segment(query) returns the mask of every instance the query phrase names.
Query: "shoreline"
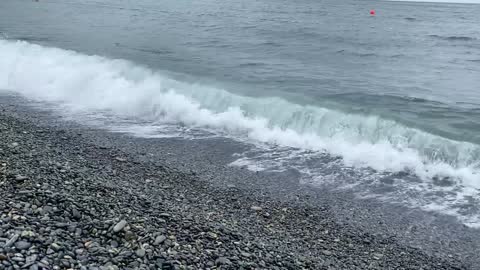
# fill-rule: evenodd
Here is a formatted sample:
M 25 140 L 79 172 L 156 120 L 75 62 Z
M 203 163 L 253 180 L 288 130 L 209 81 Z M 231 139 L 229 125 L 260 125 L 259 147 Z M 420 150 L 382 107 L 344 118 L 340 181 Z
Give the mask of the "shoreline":
M 221 184 L 210 179 L 229 176 L 215 171 L 203 171 L 152 156 L 135 153 L 143 151 L 135 139 L 116 140 L 115 136 L 102 136 L 102 132 L 78 127 L 73 129 L 53 123 L 50 127 L 40 123 L 42 117 L 22 110 L 21 106 L 0 102 L 0 181 L 2 186 L 0 196 L 1 215 L 0 220 L 0 269 L 8 269 L 14 264 L 30 269 L 40 269 L 43 265 L 51 269 L 110 269 L 240 269 L 402 269 L 473 269 L 474 264 L 456 254 L 436 256 L 405 244 L 394 236 L 386 234 L 375 235 L 358 227 L 340 223 L 334 207 L 311 204 L 307 196 L 299 198 L 295 193 L 282 199 L 267 190 L 256 190 L 247 183 L 248 172 L 238 176 L 237 184 Z M 164 149 L 159 156 L 169 153 Z M 128 151 L 129 146 L 137 150 Z

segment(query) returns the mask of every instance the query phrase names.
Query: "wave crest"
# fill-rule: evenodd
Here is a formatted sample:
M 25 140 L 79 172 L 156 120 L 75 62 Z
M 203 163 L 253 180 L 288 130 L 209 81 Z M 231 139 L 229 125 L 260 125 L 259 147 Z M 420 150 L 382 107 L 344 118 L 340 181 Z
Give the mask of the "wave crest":
M 116 115 L 139 118 L 152 123 L 176 123 L 222 131 L 235 138 L 270 144 L 327 152 L 333 155 L 342 157 L 344 163 L 349 166 L 372 168 L 381 171 L 409 171 L 424 179 L 446 178 L 464 185 L 480 187 L 479 174 L 480 146 L 472 143 L 456 141 L 405 126 L 397 122 L 374 116 L 351 114 L 319 107 L 295 104 L 280 98 L 257 98 L 236 95 L 223 90 L 201 85 L 190 84 L 174 80 L 159 73 L 123 60 L 114 60 L 96 56 L 89 56 L 71 51 L 18 42 L 0 40 L 0 88 L 16 91 L 28 97 L 43 101 L 50 101 L 62 103 L 72 110 L 107 111 Z

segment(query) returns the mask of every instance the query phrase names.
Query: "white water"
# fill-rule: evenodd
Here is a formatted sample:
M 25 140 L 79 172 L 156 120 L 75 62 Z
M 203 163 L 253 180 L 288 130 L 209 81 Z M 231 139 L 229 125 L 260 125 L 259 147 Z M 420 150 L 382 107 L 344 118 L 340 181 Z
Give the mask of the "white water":
M 0 40 L 0 89 L 12 90 L 39 101 L 55 102 L 64 106 L 74 113 L 79 111 L 100 112 L 106 111 L 120 117 L 132 117 L 155 124 L 178 123 L 188 126 L 206 128 L 223 132 L 239 139 L 324 152 L 342 157 L 344 165 L 393 172 L 410 171 L 427 182 L 434 177 L 448 177 L 458 185 L 480 188 L 480 171 L 479 166 L 480 146 L 470 143 L 450 140 L 374 116 L 354 115 L 319 107 L 294 104 L 280 98 L 257 98 L 240 96 L 215 88 L 176 81 L 151 70 L 123 60 L 114 60 L 96 56 L 89 56 L 71 51 L 44 47 L 28 43 Z

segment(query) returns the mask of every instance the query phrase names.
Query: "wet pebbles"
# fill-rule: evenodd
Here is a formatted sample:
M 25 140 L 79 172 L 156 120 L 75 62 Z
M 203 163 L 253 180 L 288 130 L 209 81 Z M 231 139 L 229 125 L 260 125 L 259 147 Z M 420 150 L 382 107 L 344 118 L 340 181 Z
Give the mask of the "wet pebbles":
M 328 209 L 309 208 L 278 201 L 268 197 L 256 197 L 239 189 L 218 189 L 197 178 L 194 173 L 181 173 L 172 167 L 155 165 L 147 162 L 139 162 L 114 148 L 99 147 L 83 139 L 79 134 L 62 130 L 37 127 L 34 122 L 0 114 L 0 269 L 256 269 L 466 269 L 453 258 L 439 258 L 425 255 L 421 250 L 401 245 L 391 238 L 374 236 L 337 224 Z

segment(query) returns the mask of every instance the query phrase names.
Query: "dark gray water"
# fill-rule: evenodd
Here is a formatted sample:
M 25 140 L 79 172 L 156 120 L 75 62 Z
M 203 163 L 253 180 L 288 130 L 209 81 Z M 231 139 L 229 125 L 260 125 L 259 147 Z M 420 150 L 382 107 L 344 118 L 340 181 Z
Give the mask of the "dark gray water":
M 57 104 L 61 113 L 95 124 L 105 125 L 113 130 L 128 131 L 140 136 L 181 136 L 189 139 L 224 136 L 257 145 L 255 149 L 238 155 L 233 165 L 246 166 L 253 170 L 281 171 L 293 169 L 302 174 L 305 183 L 356 189 L 359 195 L 456 215 L 468 225 L 480 226 L 478 191 L 480 184 L 480 15 L 480 5 L 376 1 L 251 0 L 201 1 L 125 1 L 1 0 L 0 5 L 0 32 L 4 39 L 0 41 L 0 89 L 13 90 L 35 100 Z M 369 16 L 370 9 L 376 9 L 377 16 Z

